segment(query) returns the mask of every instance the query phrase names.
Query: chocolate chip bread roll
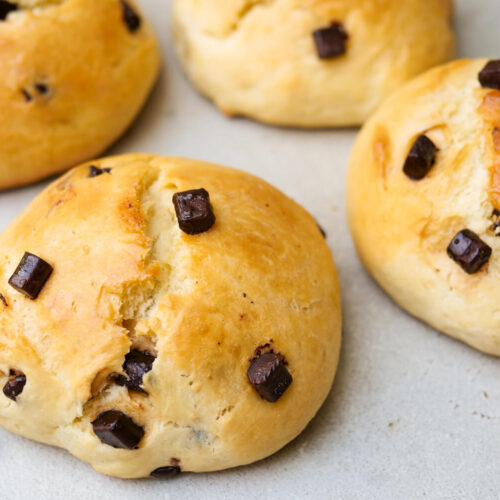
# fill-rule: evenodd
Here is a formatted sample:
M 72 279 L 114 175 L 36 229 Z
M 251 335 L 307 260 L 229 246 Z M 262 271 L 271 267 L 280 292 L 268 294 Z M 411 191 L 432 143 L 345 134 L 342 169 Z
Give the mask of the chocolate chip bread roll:
M 402 84 L 423 71 L 449 60 L 454 55 L 454 38 L 450 23 L 452 0 L 328 0 L 315 1 L 295 0 L 174 0 L 173 15 L 174 40 L 179 57 L 188 75 L 198 89 L 228 115 L 243 115 L 271 124 L 306 127 L 333 127 L 358 125 L 364 122 L 380 103 Z
M 251 463 L 275 452 L 299 434 L 321 406 L 331 387 L 338 361 L 341 333 L 340 293 L 336 270 L 328 247 L 314 219 L 300 206 L 263 181 L 239 171 L 195 161 L 140 155 L 107 158 L 72 170 L 44 191 L 0 237 L 0 386 L 0 424 L 19 435 L 65 448 L 103 473 L 124 478 L 153 477 L 167 479 L 185 471 L 210 471 Z
M 26 184 L 55 173 L 98 155 L 120 136 L 130 124 L 142 106 L 156 78 L 159 67 L 159 53 L 154 35 L 135 0 L 0 0 L 0 55 L 2 76 L 0 86 L 0 189 Z
M 347 189 L 348 209 L 351 229 L 360 255 L 366 267 L 385 290 L 407 311 L 438 329 L 486 353 L 500 355 L 500 321 L 496 313 L 500 270 L 500 62 L 480 59 L 457 61 L 430 71 L 408 84 L 387 101 L 366 124 L 357 141 L 351 158 Z

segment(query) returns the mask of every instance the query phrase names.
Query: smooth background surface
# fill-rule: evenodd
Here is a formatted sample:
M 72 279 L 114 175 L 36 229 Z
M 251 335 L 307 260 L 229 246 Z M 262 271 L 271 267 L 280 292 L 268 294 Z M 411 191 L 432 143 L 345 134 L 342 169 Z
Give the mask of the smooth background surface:
M 356 131 L 303 131 L 276 129 L 243 120 L 231 120 L 222 116 L 187 83 L 175 59 L 169 33 L 169 0 L 141 0 L 157 31 L 165 56 L 165 69 L 148 105 L 129 133 L 109 153 L 142 152 L 194 157 L 240 168 L 261 176 L 304 205 L 326 229 L 342 280 L 345 322 L 342 357 L 335 385 L 324 407 L 302 435 L 274 457 L 248 467 L 217 473 L 199 475 L 187 474 L 167 483 L 153 480 L 125 481 L 102 476 L 64 451 L 37 444 L 0 430 L 0 499 L 174 499 L 181 498 L 222 499 L 308 498 L 317 499 L 496 499 L 500 497 L 500 360 L 481 354 L 430 329 L 399 310 L 365 273 L 355 254 L 344 216 L 344 185 L 346 165 Z M 458 0 L 456 18 L 460 55 L 500 57 L 500 36 L 498 32 L 499 0 Z M 46 184 L 0 194 L 0 229 L 4 228 Z

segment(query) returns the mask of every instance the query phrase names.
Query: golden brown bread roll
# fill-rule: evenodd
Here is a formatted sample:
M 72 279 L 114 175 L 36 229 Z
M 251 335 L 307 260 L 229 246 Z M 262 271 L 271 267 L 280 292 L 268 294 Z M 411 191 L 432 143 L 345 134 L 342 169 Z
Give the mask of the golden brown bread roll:
M 271 124 L 306 127 L 348 126 L 362 124 L 381 102 L 403 83 L 431 67 L 449 60 L 454 55 L 454 38 L 450 24 L 452 0 L 174 0 L 173 15 L 174 40 L 180 60 L 193 83 L 227 115 L 244 115 Z
M 180 471 L 209 471 L 247 464 L 272 454 L 300 433 L 322 404 L 331 387 L 338 360 L 341 335 L 340 289 L 331 253 L 313 218 L 304 209 L 263 181 L 242 172 L 196 161 L 141 155 L 106 158 L 72 170 L 41 193 L 20 217 L 0 236 L 0 315 L 1 425 L 20 435 L 65 448 L 103 473 L 126 478 L 150 476 L 169 477 Z
M 351 157 L 347 188 L 348 210 L 351 229 L 360 255 L 366 267 L 385 290 L 407 311 L 438 329 L 486 353 L 500 355 L 500 325 L 497 305 L 500 271 L 500 63 L 479 59 L 457 61 L 430 71 L 404 86 L 379 109 L 364 127 L 356 143 Z
M 10 2 L 0 1 L 0 54 L 2 73 L 0 84 L 0 189 L 29 183 L 60 171 L 100 154 L 125 131 L 141 108 L 156 78 L 160 63 L 159 52 L 153 32 L 134 0 L 18 0 Z

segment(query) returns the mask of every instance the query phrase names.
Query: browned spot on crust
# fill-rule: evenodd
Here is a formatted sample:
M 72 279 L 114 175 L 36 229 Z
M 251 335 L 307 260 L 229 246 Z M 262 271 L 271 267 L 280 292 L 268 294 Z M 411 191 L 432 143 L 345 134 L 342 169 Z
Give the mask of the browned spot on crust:
M 135 200 L 126 200 L 118 207 L 120 214 L 121 218 L 129 228 L 133 230 L 138 232 L 142 232 L 145 226 L 145 219 L 139 203 Z
M 500 129 L 496 127 L 493 130 L 492 134 L 493 136 L 493 140 L 494 146 L 497 152 L 500 153 Z
M 496 164 L 490 168 L 490 199 L 495 209 L 500 210 L 500 164 Z
M 375 131 L 373 145 L 373 159 L 380 173 L 381 177 L 385 180 L 387 174 L 388 166 L 391 160 L 391 142 L 387 132 L 385 128 L 381 126 L 378 126 Z
M 482 115 L 484 119 L 495 123 L 500 121 L 500 90 L 495 89 L 487 93 L 477 111 Z

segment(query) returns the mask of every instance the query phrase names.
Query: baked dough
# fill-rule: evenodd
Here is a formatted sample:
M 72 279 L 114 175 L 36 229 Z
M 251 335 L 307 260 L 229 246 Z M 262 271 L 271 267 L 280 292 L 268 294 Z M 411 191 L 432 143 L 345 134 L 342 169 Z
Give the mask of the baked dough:
M 244 115 L 267 123 L 289 126 L 312 127 L 349 126 L 361 124 L 383 100 L 404 82 L 433 66 L 450 60 L 454 53 L 454 38 L 450 25 L 453 0 L 174 0 L 173 15 L 173 33 L 178 55 L 187 73 L 198 89 L 228 115 Z M 332 31 L 315 34 L 320 43 L 316 48 L 313 33 L 333 25 Z M 328 58 L 320 60 L 319 50 Z
M 498 303 L 500 287 L 500 211 L 500 109 L 500 65 L 497 64 L 497 89 L 481 87 L 478 76 L 481 71 L 483 83 L 496 80 L 482 71 L 488 61 L 482 59 L 457 61 L 432 70 L 404 86 L 377 111 L 365 126 L 356 142 L 350 162 L 347 191 L 347 202 L 351 230 L 359 253 L 367 269 L 396 302 L 412 314 L 438 329 L 486 353 L 500 355 L 500 309 Z M 417 137 L 425 135 L 436 147 L 434 162 L 427 162 L 427 173 L 419 180 L 413 180 L 403 170 L 412 171 L 407 160 Z
M 125 131 L 142 106 L 157 76 L 160 60 L 157 44 L 151 29 L 134 0 L 13 0 L 14 10 L 5 9 L 6 1 L 0 5 L 0 52 L 2 76 L 0 86 L 0 189 L 29 183 L 60 171 L 100 154 Z
M 0 237 L 0 291 L 7 305 L 0 303 L 0 367 L 5 394 L 0 394 L 0 423 L 9 430 L 35 440 L 63 447 L 101 472 L 124 478 L 144 477 L 161 468 L 178 468 L 182 471 L 211 471 L 250 463 L 270 455 L 298 435 L 319 409 L 330 389 L 337 366 L 341 336 L 340 294 L 336 271 L 329 249 L 313 218 L 305 210 L 265 182 L 242 172 L 196 161 L 141 155 L 129 155 L 104 159 L 75 168 L 48 187 Z M 253 359 L 274 352 L 294 379 L 279 400 L 273 403 L 261 398 L 246 374 Z M 202 233 L 189 235 L 180 229 L 172 200 L 174 193 L 202 188 L 208 192 L 214 215 Z M 34 264 L 45 281 L 36 299 L 32 301 L 7 283 L 26 251 L 46 262 Z M 139 428 L 122 418 L 122 424 L 134 431 L 131 435 L 113 436 L 134 446 L 135 437 L 139 438 L 138 449 L 116 449 L 96 437 L 116 415 L 105 411 L 120 411 Z M 153 363 L 139 388 L 132 369 L 127 382 L 123 364 Z M 47 265 L 54 269 L 47 280 Z

